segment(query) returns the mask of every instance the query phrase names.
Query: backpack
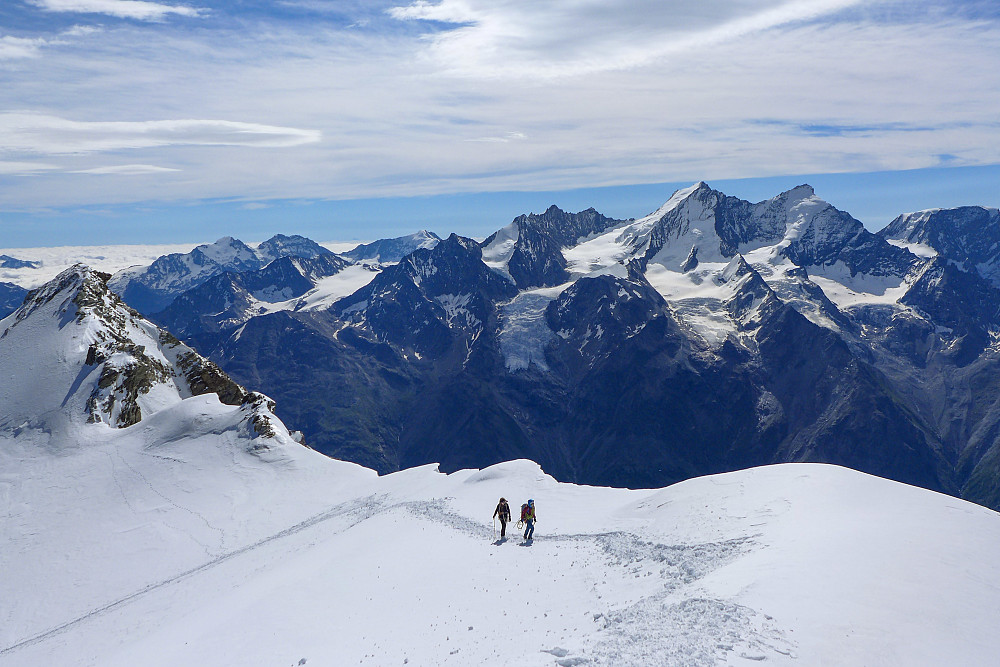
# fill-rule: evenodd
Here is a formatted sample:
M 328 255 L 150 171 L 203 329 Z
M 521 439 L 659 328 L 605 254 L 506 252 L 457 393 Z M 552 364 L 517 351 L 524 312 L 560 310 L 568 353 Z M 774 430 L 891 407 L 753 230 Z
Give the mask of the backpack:
M 526 503 L 521 505 L 521 510 L 520 521 L 526 521 L 529 515 L 530 510 L 529 505 Z

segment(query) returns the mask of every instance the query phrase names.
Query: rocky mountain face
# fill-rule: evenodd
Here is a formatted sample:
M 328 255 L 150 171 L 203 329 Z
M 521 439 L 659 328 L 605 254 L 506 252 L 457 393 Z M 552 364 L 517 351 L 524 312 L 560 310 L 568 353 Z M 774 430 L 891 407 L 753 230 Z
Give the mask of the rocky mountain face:
M 333 311 L 362 331 L 368 333 L 377 341 L 394 343 L 405 353 L 438 356 L 449 350 L 458 339 L 470 345 L 495 316 L 495 303 L 516 296 L 517 290 L 504 277 L 490 270 L 482 261 L 482 253 L 478 242 L 453 234 L 430 249 L 419 249 L 385 270 L 362 289 L 334 304 Z
M 112 290 L 143 314 L 149 315 L 163 310 L 179 295 L 202 284 L 219 274 L 257 271 L 277 259 L 285 257 L 312 259 L 333 257 L 333 253 L 311 240 L 301 236 L 277 235 L 259 245 L 256 250 L 237 239 L 225 237 L 212 244 L 200 245 L 188 253 L 176 253 L 160 257 L 149 266 L 126 269 L 115 274 L 109 283 Z
M 1000 210 L 978 206 L 966 206 L 953 209 L 936 209 L 901 215 L 879 232 L 879 236 L 899 243 L 923 245 L 950 262 L 956 263 L 968 271 L 979 274 L 1000 287 Z
M 519 217 L 481 243 L 455 235 L 369 270 L 351 292 L 324 300 L 314 298 L 300 260 L 282 280 L 260 278 L 260 269 L 215 278 L 176 300 L 170 326 L 239 381 L 277 397 L 280 417 L 302 430 L 317 449 L 385 472 L 434 461 L 448 471 L 522 457 L 537 461 L 558 478 L 581 483 L 655 487 L 695 476 L 762 464 L 792 461 L 830 462 L 1000 507 L 1000 296 L 992 280 L 986 243 L 975 260 L 950 256 L 967 248 L 941 239 L 972 238 L 973 218 L 988 227 L 980 236 L 1000 233 L 990 210 L 903 216 L 877 235 L 803 186 L 754 204 L 698 184 L 679 191 L 651 215 L 629 220 L 608 219 L 592 209 L 574 214 L 556 209 Z
M 179 295 L 164 309 L 154 315 L 156 321 L 179 336 L 194 337 L 207 333 L 212 334 L 241 325 L 252 317 L 268 311 L 267 305 L 292 300 L 312 290 L 320 279 L 337 274 L 349 265 L 344 259 L 332 253 L 327 252 L 311 258 L 284 256 L 255 271 L 222 273 L 211 278 L 202 284 Z
M 29 290 L 12 283 L 0 282 L 0 318 L 5 317 L 14 311 L 23 301 Z
M 244 423 L 252 438 L 273 431 L 273 402 L 265 396 L 245 390 L 214 364 L 164 330 L 160 329 L 125 304 L 107 286 L 110 276 L 78 265 L 59 274 L 54 280 L 31 292 L 16 311 L 0 321 L 0 370 L 5 378 L 14 378 L 2 388 L 4 410 L 0 414 L 0 430 L 13 430 L 14 435 L 25 429 L 39 429 L 56 435 L 83 424 L 103 423 L 114 428 L 127 428 L 193 396 L 215 394 L 221 404 L 235 406 L 244 412 Z
M 511 224 L 487 238 L 483 244 L 483 254 L 491 268 L 506 276 L 520 289 L 559 285 L 569 280 L 567 261 L 561 249 L 576 245 L 580 239 L 605 230 L 621 222 L 603 216 L 592 208 L 575 214 L 564 212 L 557 207 L 552 206 L 543 213 L 518 216 Z

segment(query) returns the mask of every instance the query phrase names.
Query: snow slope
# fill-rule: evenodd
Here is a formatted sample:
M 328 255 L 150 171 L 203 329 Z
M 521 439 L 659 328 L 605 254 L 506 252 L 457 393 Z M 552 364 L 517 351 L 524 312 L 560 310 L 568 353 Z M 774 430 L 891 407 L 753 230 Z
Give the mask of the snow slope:
M 993 553 L 1000 537 L 1000 515 L 976 505 L 833 466 L 794 463 L 696 479 L 663 490 L 632 491 L 558 484 L 529 461 L 516 461 L 442 476 L 432 465 L 377 478 L 362 469 L 288 447 L 277 462 L 253 459 L 212 434 L 194 433 L 163 448 L 152 444 L 149 429 L 79 448 L 72 456 L 54 458 L 26 443 L 3 443 L 3 470 L 21 470 L 20 482 L 6 481 L 3 562 L 17 575 L 3 578 L 0 664 L 150 665 L 709 665 L 724 664 L 893 665 L 995 665 L 994 631 L 1000 616 L 1000 568 Z M 518 536 L 497 544 L 489 517 L 500 494 L 517 504 L 530 496 L 539 508 L 537 539 L 527 547 Z

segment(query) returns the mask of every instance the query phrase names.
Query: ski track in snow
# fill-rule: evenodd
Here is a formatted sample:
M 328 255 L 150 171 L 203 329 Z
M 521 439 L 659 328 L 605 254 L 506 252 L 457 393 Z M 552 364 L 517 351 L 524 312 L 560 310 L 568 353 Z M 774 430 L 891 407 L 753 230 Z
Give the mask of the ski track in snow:
M 748 537 L 703 544 L 677 545 L 654 543 L 623 531 L 587 534 L 541 535 L 531 548 L 547 550 L 560 549 L 587 578 L 600 571 L 602 579 L 591 582 L 597 599 L 637 578 L 656 577 L 662 582 L 662 591 L 622 606 L 611 605 L 603 611 L 583 611 L 592 618 L 596 632 L 576 649 L 555 648 L 547 650 L 559 667 L 583 665 L 715 665 L 730 652 L 750 660 L 763 660 L 774 653 L 792 657 L 792 646 L 771 618 L 746 607 L 719 599 L 678 597 L 678 591 L 751 550 L 755 543 Z M 342 533 L 374 517 L 399 511 L 488 543 L 496 537 L 491 527 L 450 510 L 448 499 L 390 501 L 388 496 L 373 495 L 344 502 L 266 538 L 211 559 L 201 565 L 147 586 L 48 630 L 0 649 L 0 656 L 8 656 L 22 649 L 51 639 L 160 590 L 195 577 L 236 558 L 335 519 L 344 522 L 325 535 Z M 524 547 L 512 522 L 510 543 Z M 177 505 L 158 493 L 168 504 Z
M 352 527 L 374 515 L 373 508 L 379 505 L 374 496 L 370 496 L 345 502 L 288 528 L 256 542 L 220 556 L 200 565 L 163 580 L 147 585 L 135 592 L 34 636 L 16 642 L 0 650 L 2 656 L 55 637 L 79 625 L 120 608 L 158 590 L 196 576 L 235 558 L 249 553 L 261 547 L 290 536 L 332 519 L 343 517 L 361 517 L 342 528 L 339 533 Z

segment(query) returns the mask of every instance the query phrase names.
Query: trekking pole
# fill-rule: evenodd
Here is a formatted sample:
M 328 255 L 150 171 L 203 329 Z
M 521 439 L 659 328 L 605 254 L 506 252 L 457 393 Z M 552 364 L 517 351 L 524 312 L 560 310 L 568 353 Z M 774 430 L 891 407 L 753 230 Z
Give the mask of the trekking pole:
M 497 536 L 496 533 L 496 518 L 494 515 L 493 520 L 493 534 L 495 540 Z

